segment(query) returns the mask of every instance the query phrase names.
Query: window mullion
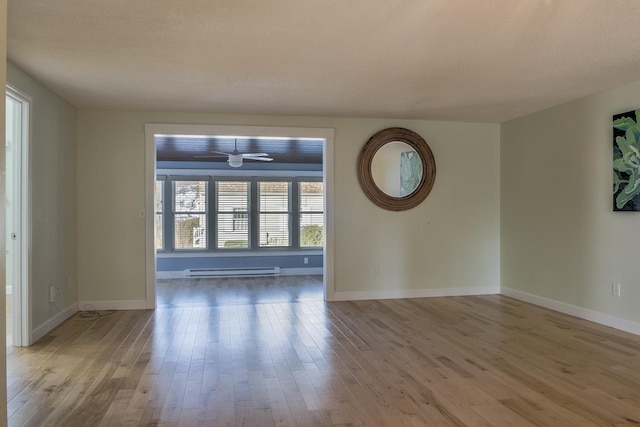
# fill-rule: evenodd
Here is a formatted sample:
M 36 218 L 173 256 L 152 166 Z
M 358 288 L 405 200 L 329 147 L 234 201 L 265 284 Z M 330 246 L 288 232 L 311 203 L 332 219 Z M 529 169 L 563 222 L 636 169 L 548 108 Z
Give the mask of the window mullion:
M 299 187 L 298 180 L 294 178 L 291 183 L 290 200 L 289 208 L 290 214 L 290 237 L 291 235 L 290 246 L 293 248 L 300 248 L 299 240 L 300 220 L 300 208 Z
M 250 248 L 254 250 L 259 248 L 259 212 L 258 187 L 258 181 L 254 178 L 252 178 L 249 183 L 249 206 Z
M 208 210 L 207 214 L 208 230 L 207 242 L 209 251 L 214 251 L 217 247 L 217 243 L 218 215 L 217 194 L 218 192 L 217 181 L 214 177 L 210 177 L 208 187 Z
M 167 250 L 167 246 L 165 240 L 165 230 L 166 226 L 165 211 L 166 200 L 165 195 L 165 189 L 167 184 L 166 180 L 166 176 L 162 176 L 158 175 L 156 178 L 154 192 L 154 207 L 153 211 L 154 225 L 154 233 L 155 237 L 154 242 L 155 248 L 157 252 L 162 252 Z M 160 227 L 158 230 L 158 222 L 157 218 L 159 214 L 160 218 Z M 161 202 L 159 210 L 158 208 L 158 195 Z M 158 248 L 158 237 L 160 237 L 160 248 Z M 160 194 L 158 194 L 158 185 L 160 185 Z M 159 231 L 159 236 L 155 233 Z
M 175 204 L 173 187 L 174 189 L 174 182 L 171 177 L 167 177 L 167 181 L 165 185 L 164 192 L 165 199 L 168 203 L 163 206 L 165 219 L 165 240 L 166 250 L 173 252 L 175 250 L 174 243 L 174 231 L 175 227 L 174 220 L 174 212 Z

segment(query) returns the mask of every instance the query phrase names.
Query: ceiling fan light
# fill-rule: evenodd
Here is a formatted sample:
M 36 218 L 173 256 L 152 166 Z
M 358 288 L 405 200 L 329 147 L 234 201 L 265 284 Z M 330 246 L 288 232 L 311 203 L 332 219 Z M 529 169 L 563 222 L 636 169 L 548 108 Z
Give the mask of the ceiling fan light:
M 238 167 L 242 166 L 242 156 L 240 155 L 229 155 L 228 162 L 229 166 L 234 167 Z

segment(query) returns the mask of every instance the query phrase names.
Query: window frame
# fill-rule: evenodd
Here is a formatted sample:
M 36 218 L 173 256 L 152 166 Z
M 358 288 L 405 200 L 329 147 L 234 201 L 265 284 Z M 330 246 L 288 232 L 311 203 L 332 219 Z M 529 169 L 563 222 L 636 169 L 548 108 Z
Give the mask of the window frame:
M 167 181 L 171 184 L 164 187 L 170 187 L 171 217 L 171 243 L 170 252 L 200 252 L 207 251 L 211 248 L 210 239 L 211 228 L 210 219 L 210 177 L 202 176 L 167 176 Z M 205 215 L 205 244 L 204 248 L 200 247 L 178 248 L 175 247 L 175 221 L 176 215 L 185 215 L 184 214 Z M 175 188 L 176 182 L 204 182 L 205 186 L 205 211 L 176 211 Z
M 173 175 L 168 170 L 164 170 L 155 178 L 165 180 L 164 191 L 164 249 L 155 251 L 159 254 L 184 254 L 188 253 L 201 256 L 208 254 L 251 254 L 275 252 L 301 252 L 310 253 L 321 252 L 325 246 L 300 246 L 300 222 L 301 214 L 321 212 L 300 212 L 300 182 L 323 182 L 322 176 L 305 174 L 284 176 L 254 175 L 231 176 L 227 175 L 204 175 L 200 174 L 186 175 L 179 174 Z M 176 181 L 206 181 L 206 220 L 207 226 L 206 241 L 206 248 L 175 248 L 174 236 L 175 232 L 175 209 L 174 190 Z M 218 208 L 217 204 L 218 182 L 225 181 L 248 182 L 248 202 L 247 221 L 249 244 L 247 248 L 218 248 L 217 236 L 218 226 Z M 259 193 L 258 188 L 260 182 L 289 182 L 289 208 L 288 212 L 289 242 L 287 246 L 259 246 L 260 230 Z M 323 229 L 326 225 L 326 208 L 323 204 Z M 171 209 L 167 209 L 167 203 L 171 203 Z M 323 203 L 326 198 L 323 192 Z M 281 211 L 274 213 L 285 213 Z
M 293 229 L 292 225 L 294 213 L 293 212 L 293 196 L 294 178 L 270 178 L 261 178 L 255 181 L 256 194 L 254 199 L 256 207 L 256 231 L 255 235 L 256 239 L 256 248 L 265 249 L 290 249 L 295 247 L 293 243 L 295 242 L 293 234 Z M 288 244 L 279 246 L 264 246 L 260 245 L 260 238 L 261 234 L 260 223 L 260 216 L 263 215 L 286 215 L 287 217 Z M 260 193 L 259 191 L 260 183 L 264 183 L 274 182 L 284 182 L 288 184 L 288 189 L 287 196 L 288 200 L 286 211 L 262 211 L 260 204 Z
M 211 241 L 214 245 L 210 245 L 210 252 L 243 251 L 251 250 L 253 247 L 252 237 L 253 229 L 251 222 L 252 214 L 252 198 L 251 196 L 253 184 L 251 177 L 211 177 L 210 187 L 214 189 L 211 193 L 211 200 L 214 208 L 208 216 L 208 220 L 211 225 Z M 218 203 L 218 182 L 247 182 L 247 229 L 248 248 L 218 248 L 218 233 L 219 225 L 218 217 L 220 213 Z M 221 212 L 224 214 L 229 214 L 229 212 Z
M 167 237 L 166 232 L 167 228 L 166 224 L 167 218 L 166 211 L 167 191 L 167 177 L 164 175 L 157 175 L 154 186 L 154 213 L 153 211 L 154 219 L 154 242 L 155 250 L 159 253 L 166 252 L 167 244 Z M 162 188 L 161 195 L 162 193 L 161 210 L 157 212 L 156 206 L 156 202 L 155 198 L 156 190 L 158 182 L 162 182 Z M 162 247 L 160 248 L 157 247 L 157 235 L 155 234 L 157 225 L 156 221 L 158 213 L 162 219 L 161 227 L 160 227 L 162 235 L 160 240 Z
M 296 224 L 296 228 L 298 233 L 297 240 L 297 247 L 302 250 L 313 249 L 322 249 L 326 240 L 325 219 L 325 200 L 324 195 L 325 189 L 323 184 L 322 195 L 323 202 L 322 207 L 322 211 L 301 211 L 301 204 L 302 193 L 300 187 L 302 183 L 315 182 L 323 183 L 322 178 L 310 178 L 302 177 L 296 181 L 297 193 L 297 207 L 295 212 L 297 217 Z M 300 234 L 303 215 L 312 215 L 315 214 L 322 214 L 323 222 L 323 246 L 302 246 L 301 243 L 301 234 Z

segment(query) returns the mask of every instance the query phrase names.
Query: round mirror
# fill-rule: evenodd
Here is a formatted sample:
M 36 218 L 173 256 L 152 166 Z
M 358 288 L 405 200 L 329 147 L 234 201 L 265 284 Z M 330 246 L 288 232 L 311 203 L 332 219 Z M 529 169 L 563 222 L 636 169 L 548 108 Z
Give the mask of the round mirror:
M 366 195 L 377 205 L 385 209 L 397 211 L 409 209 L 416 206 L 426 198 L 434 184 L 436 171 L 434 157 L 426 141 L 418 134 L 410 130 L 402 128 L 389 128 L 378 132 L 370 138 L 361 151 L 358 162 L 358 175 L 361 186 Z

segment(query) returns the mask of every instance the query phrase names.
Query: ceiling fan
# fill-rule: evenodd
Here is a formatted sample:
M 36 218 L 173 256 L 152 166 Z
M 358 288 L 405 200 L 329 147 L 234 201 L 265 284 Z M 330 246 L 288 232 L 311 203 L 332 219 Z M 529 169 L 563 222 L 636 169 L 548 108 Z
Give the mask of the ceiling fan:
M 272 161 L 273 159 L 269 157 L 268 153 L 242 153 L 238 151 L 237 146 L 237 140 L 234 139 L 234 149 L 231 153 L 216 151 L 211 151 L 211 153 L 215 153 L 214 155 L 198 156 L 194 156 L 197 158 L 211 158 L 227 156 L 228 158 L 227 163 L 232 167 L 238 167 L 242 166 L 244 159 L 250 160 L 265 161 Z

